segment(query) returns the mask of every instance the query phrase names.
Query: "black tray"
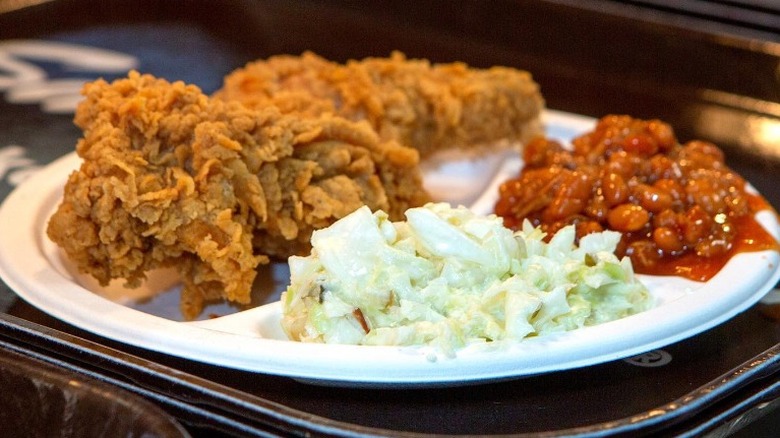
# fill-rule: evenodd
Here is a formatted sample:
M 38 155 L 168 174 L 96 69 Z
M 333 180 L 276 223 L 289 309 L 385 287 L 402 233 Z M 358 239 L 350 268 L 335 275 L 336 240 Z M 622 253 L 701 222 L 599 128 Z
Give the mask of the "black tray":
M 401 2 L 298 1 L 290 2 L 224 0 L 207 2 L 145 1 L 136 2 L 59 0 L 0 14 L 0 42 L 23 39 L 47 40 L 115 50 L 136 57 L 141 71 L 197 84 L 209 93 L 220 86 L 223 75 L 251 60 L 275 54 L 312 50 L 334 60 L 386 55 L 394 49 L 436 61 L 464 61 L 476 66 L 509 65 L 532 71 L 551 108 L 596 117 L 615 112 L 671 122 L 681 140 L 699 138 L 714 141 L 725 149 L 728 161 L 778 208 L 780 196 L 774 177 L 780 167 L 780 145 L 770 133 L 780 128 L 780 87 L 776 71 L 780 58 L 780 36 L 760 20 L 728 20 L 671 6 L 647 8 L 643 3 L 540 1 L 459 2 L 457 8 L 449 1 Z M 218 431 L 239 435 L 267 434 L 380 435 L 414 434 L 683 435 L 726 435 L 778 407 L 780 353 L 780 323 L 764 315 L 758 306 L 703 334 L 636 359 L 512 381 L 461 388 L 413 390 L 338 389 L 306 385 L 289 379 L 224 369 L 146 351 L 104 339 L 51 318 L 17 298 L 6 286 L 0 283 L 0 309 L 4 313 L 2 338 L 62 362 L 73 369 L 150 398 L 189 426 L 193 433 Z M 44 112 L 41 101 L 8 102 L 0 98 L 0 151 L 14 156 L 0 177 L 0 199 L 4 198 L 24 172 L 71 151 L 80 132 L 71 124 L 72 114 Z M 50 79 L 116 77 L 122 73 L 77 70 L 54 60 L 33 61 Z M 746 6 L 740 10 L 768 19 L 778 18 L 776 8 Z
M 70 366 L 63 367 L 36 358 L 36 353 L 25 347 L 0 341 L 0 384 L 3 390 L 0 396 L 0 422 L 5 432 L 17 436 L 55 436 L 65 433 L 75 437 L 120 436 L 135 436 L 185 438 L 190 436 L 176 420 L 155 404 L 119 388 L 74 372 Z

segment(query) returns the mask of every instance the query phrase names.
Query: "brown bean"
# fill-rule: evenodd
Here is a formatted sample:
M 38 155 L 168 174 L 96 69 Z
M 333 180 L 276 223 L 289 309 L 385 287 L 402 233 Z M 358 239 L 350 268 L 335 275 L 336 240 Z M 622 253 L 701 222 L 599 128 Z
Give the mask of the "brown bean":
M 615 173 L 620 175 L 625 179 L 629 179 L 636 173 L 636 169 L 638 164 L 638 160 L 628 154 L 624 151 L 618 151 L 610 156 L 606 166 L 606 172 Z
M 552 143 L 543 137 L 536 137 L 528 142 L 524 148 L 523 153 L 523 158 L 526 166 L 531 167 L 536 167 L 545 165 L 546 158 L 548 154 L 554 147 Z
M 576 224 L 576 232 L 578 236 L 583 236 L 591 233 L 604 231 L 603 228 L 599 222 L 595 221 L 583 221 Z
M 635 196 L 641 206 L 650 212 L 656 213 L 671 208 L 673 203 L 673 199 L 671 195 L 663 190 L 656 187 L 643 184 L 641 184 L 634 189 Z
M 645 240 L 639 240 L 641 241 L 632 242 L 626 249 L 625 254 L 629 256 L 634 264 L 635 268 L 644 269 L 653 268 L 661 258 L 661 255 L 653 242 Z
M 692 179 L 689 180 L 685 187 L 685 191 L 690 203 L 698 205 L 708 213 L 712 215 L 725 211 L 727 206 L 724 199 L 728 192 L 724 187 L 720 187 L 719 181 L 715 179 L 714 175 L 709 175 L 704 172 L 697 172 Z
M 684 218 L 681 224 L 683 239 L 688 245 L 695 245 L 698 241 L 707 237 L 710 233 L 712 222 L 711 218 L 707 214 L 700 206 L 694 205 L 685 213 Z
M 555 222 L 563 220 L 572 215 L 575 215 L 580 213 L 586 205 L 584 200 L 575 198 L 561 197 L 555 197 L 542 214 L 542 220 L 546 222 Z
M 601 177 L 601 190 L 606 204 L 610 207 L 623 203 L 628 199 L 629 190 L 624 178 L 618 173 L 607 173 Z
M 654 228 L 659 228 L 663 227 L 675 229 L 679 227 L 678 214 L 671 209 L 667 209 L 653 215 L 652 223 Z
M 654 138 L 648 135 L 640 134 L 632 134 L 625 137 L 622 142 L 622 149 L 629 153 L 645 156 L 650 156 L 658 152 L 658 143 Z
M 615 230 L 625 232 L 637 231 L 644 227 L 648 222 L 650 218 L 649 214 L 645 209 L 638 205 L 632 204 L 620 204 L 608 212 L 607 220 L 610 226 Z
M 721 149 L 709 142 L 698 140 L 693 140 L 684 145 L 682 149 L 682 154 L 688 154 L 695 155 L 702 160 L 701 163 L 707 165 L 707 167 L 715 162 L 723 163 L 725 161 L 725 157 Z
M 589 175 L 585 173 L 579 172 L 562 171 L 557 182 L 558 186 L 553 200 L 545 210 L 542 217 L 545 222 L 555 222 L 580 213 L 585 207 L 590 196 L 592 188 Z
M 677 232 L 670 228 L 664 227 L 658 227 L 653 232 L 653 240 L 658 248 L 667 253 L 675 253 L 684 250 L 684 245 L 677 233 Z
M 588 203 L 584 209 L 584 213 L 589 217 L 597 221 L 604 221 L 609 211 L 609 207 L 606 202 L 603 194 L 598 194 L 593 196 L 589 203 Z
M 664 155 L 655 155 L 649 159 L 649 180 L 653 182 L 659 180 L 673 177 L 675 173 L 675 165 L 673 160 Z
M 569 197 L 583 200 L 587 200 L 590 196 L 592 191 L 592 179 L 588 173 L 575 171 L 569 175 L 564 185 L 565 188 L 561 191 L 562 195 Z
M 685 191 L 682 185 L 675 180 L 671 178 L 664 178 L 656 181 L 653 185 L 656 189 L 661 190 L 669 194 L 675 202 L 681 201 L 685 195 Z
M 659 120 L 650 120 L 647 125 L 647 130 L 657 142 L 657 143 L 662 150 L 668 150 L 672 148 L 677 144 L 677 140 L 670 125 L 667 124 Z

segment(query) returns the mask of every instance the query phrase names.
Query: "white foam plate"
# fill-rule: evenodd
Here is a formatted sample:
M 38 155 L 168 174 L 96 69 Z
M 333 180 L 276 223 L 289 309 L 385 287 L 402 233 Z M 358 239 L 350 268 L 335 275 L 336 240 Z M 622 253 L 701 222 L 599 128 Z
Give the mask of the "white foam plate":
M 65 179 L 81 162 L 71 153 L 49 165 L 17 188 L 0 207 L 0 277 L 21 297 L 38 308 L 70 324 L 111 339 L 158 352 L 225 367 L 284 376 L 322 384 L 350 386 L 412 386 L 459 385 L 498 379 L 514 378 L 587 366 L 632 356 L 671 344 L 723 323 L 758 302 L 778 281 L 780 256 L 773 250 L 736 255 L 713 279 L 703 284 L 676 277 L 641 276 L 657 303 L 655 308 L 620 320 L 560 334 L 531 338 L 499 348 L 483 344 L 461 349 L 454 358 L 443 357 L 429 347 L 390 347 L 307 344 L 288 341 L 279 326 L 280 316 L 278 293 L 287 285 L 286 265 L 271 266 L 260 273 L 267 290 L 257 291 L 257 307 L 244 311 L 225 305 L 208 308 L 203 314 L 225 316 L 183 323 L 178 311 L 179 290 L 175 278 L 164 272 L 155 273 L 141 290 L 126 290 L 118 283 L 102 289 L 90 278 L 75 273 L 67 260 L 45 234 L 46 223 L 60 200 Z M 425 184 L 438 198 L 468 205 L 480 213 L 490 213 L 496 198 L 496 185 L 515 174 L 521 164 L 519 158 L 502 154 L 477 161 L 465 160 L 426 170 Z M 544 116 L 548 135 L 565 140 L 593 127 L 593 119 L 549 110 Z M 780 227 L 773 212 L 761 212 L 757 219 L 778 239 Z M 453 178 L 465 190 L 451 198 Z

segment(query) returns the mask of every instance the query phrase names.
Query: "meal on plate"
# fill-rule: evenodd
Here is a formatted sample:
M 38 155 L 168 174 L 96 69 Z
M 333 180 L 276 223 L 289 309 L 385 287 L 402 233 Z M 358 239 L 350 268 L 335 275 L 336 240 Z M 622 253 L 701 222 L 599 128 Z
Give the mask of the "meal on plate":
M 593 130 L 573 140 L 573 150 L 568 150 L 555 141 L 539 137 L 528 143 L 523 151 L 524 165 L 519 176 L 503 183 L 495 210 L 509 228 L 518 229 L 528 220 L 552 236 L 559 228 L 574 225 L 578 238 L 595 231 L 609 229 L 621 232 L 622 237 L 616 254 L 629 256 L 637 273 L 677 275 L 700 281 L 710 279 L 736 252 L 778 249 L 778 243 L 755 219 L 756 212 L 772 208 L 763 198 L 749 190 L 745 181 L 725 164 L 723 151 L 709 142 L 695 140 L 680 145 L 669 125 L 657 120 L 640 120 L 625 116 L 610 115 L 601 119 Z
M 430 201 L 422 185 L 419 164 L 420 154 L 439 148 L 467 146 L 466 142 L 518 141 L 538 132 L 542 100 L 538 88 L 527 73 L 507 68 L 471 69 L 462 64 L 434 66 L 425 61 L 405 60 L 399 53 L 388 59 L 371 59 L 341 67 L 308 54 L 300 58 L 285 57 L 270 59 L 263 72 L 277 72 L 278 82 L 263 85 L 256 63 L 235 74 L 217 98 L 206 96 L 197 87 L 131 72 L 128 77 L 110 83 L 100 80 L 86 85 L 74 121 L 84 132 L 75 149 L 84 162 L 66 183 L 63 200 L 48 223 L 47 234 L 80 269 L 105 284 L 114 279 L 125 279 L 129 288 L 139 285 L 148 271 L 160 267 L 176 267 L 183 283 L 181 308 L 185 318 L 195 318 L 207 302 L 222 300 L 248 304 L 257 266 L 271 259 L 309 253 L 311 231 L 326 227 L 364 205 L 373 210 L 387 211 L 391 219 L 401 219 L 404 210 Z M 325 83 L 332 88 L 317 97 L 333 97 L 328 111 L 303 110 L 301 102 L 324 105 L 315 99 Z M 294 75 L 285 66 L 301 62 Z M 267 99 L 266 88 L 279 91 Z M 233 90 L 232 83 L 246 84 Z
M 248 64 L 227 76 L 223 88 L 209 97 L 197 87 L 134 72 L 112 83 L 99 80 L 86 85 L 74 121 L 84 132 L 75 149 L 84 162 L 67 180 L 62 202 L 48 224 L 47 232 L 81 271 L 103 283 L 123 278 L 129 287 L 140 285 L 148 271 L 161 267 L 176 267 L 182 282 L 181 309 L 187 319 L 195 318 L 208 302 L 224 300 L 248 304 L 258 265 L 277 259 L 310 254 L 313 232 L 327 228 L 314 238 L 315 247 L 350 224 L 366 228 L 365 221 L 373 222 L 384 239 L 381 253 L 410 264 L 408 277 L 396 277 L 397 269 L 384 262 L 387 275 L 410 291 L 365 290 L 370 307 L 352 307 L 344 323 L 317 316 L 318 311 L 339 312 L 346 297 L 324 286 L 305 269 L 328 269 L 328 249 L 319 248 L 312 259 L 294 259 L 293 285 L 286 295 L 286 329 L 295 339 L 355 340 L 360 332 L 341 332 L 345 323 L 364 331 L 360 342 L 430 342 L 430 332 L 408 333 L 401 329 L 364 333 L 392 317 L 412 317 L 376 311 L 384 306 L 395 312 L 422 312 L 446 322 L 430 325 L 430 330 L 443 332 L 447 348 L 478 338 L 488 340 L 515 338 L 594 323 L 642 310 L 646 293 L 633 281 L 631 264 L 617 259 L 628 255 L 638 272 L 681 275 L 700 280 L 708 278 L 736 251 L 777 247 L 777 243 L 755 222 L 754 213 L 768 204 L 746 190 L 746 183 L 725 165 L 720 149 L 700 140 L 680 146 L 668 124 L 619 116 L 604 117 L 593 131 L 574 140 L 573 151 L 540 136 L 544 100 L 528 72 L 502 67 L 475 69 L 461 63 L 441 64 L 406 59 L 402 54 L 337 64 L 307 52 L 300 56 L 278 56 Z M 519 177 L 503 184 L 496 211 L 508 228 L 522 231 L 515 237 L 495 225 L 497 218 L 474 218 L 460 208 L 450 211 L 438 204 L 415 210 L 432 200 L 423 187 L 419 164 L 440 150 L 465 149 L 479 155 L 485 146 L 502 147 L 508 144 L 524 145 L 525 166 Z M 515 288 L 538 280 L 533 272 L 518 275 L 529 249 L 564 252 L 577 260 L 568 280 L 544 290 L 561 299 L 555 287 L 566 288 L 568 303 L 548 303 L 535 292 L 507 300 L 506 283 Z M 461 260 L 435 256 L 419 228 L 436 237 L 462 243 L 479 254 L 503 251 L 515 262 L 492 278 Z M 534 308 L 533 316 L 502 326 L 508 315 Z M 453 316 L 479 305 L 486 307 L 480 317 Z M 488 288 L 472 304 L 465 299 L 482 285 Z M 446 283 L 458 268 L 464 270 L 454 283 Z M 345 254 L 368 243 L 356 240 Z M 600 294 L 620 290 L 615 301 Z M 450 301 L 441 298 L 444 290 L 453 292 Z M 457 333 L 453 320 L 467 325 Z M 581 248 L 560 249 L 577 242 Z M 423 291 L 431 296 L 410 299 Z M 350 255 L 335 258 L 346 264 Z
M 527 221 L 519 232 L 510 231 L 497 216 L 479 216 L 464 207 L 454 208 L 445 203 L 432 203 L 406 211 L 406 221 L 391 222 L 386 213 L 363 207 L 327 228 L 313 232 L 311 255 L 290 257 L 291 283 L 282 297 L 283 327 L 291 339 L 300 341 L 371 345 L 432 345 L 449 354 L 468 344 L 519 340 L 527 337 L 571 330 L 620 318 L 645 310 L 652 305 L 649 293 L 635 278 L 628 258 L 618 259 L 613 252 L 622 236 L 613 230 L 591 233 L 579 239 L 576 247 L 574 226 L 562 227 L 546 242 L 544 233 Z

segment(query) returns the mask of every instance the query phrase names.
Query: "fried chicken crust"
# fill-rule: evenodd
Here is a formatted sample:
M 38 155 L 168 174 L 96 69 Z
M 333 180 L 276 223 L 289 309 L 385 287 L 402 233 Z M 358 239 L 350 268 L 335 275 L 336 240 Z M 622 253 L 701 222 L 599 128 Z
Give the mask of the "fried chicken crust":
M 367 122 L 357 123 L 326 114 L 305 119 L 282 114 L 275 106 L 256 105 L 251 110 L 240 103 L 209 98 L 198 87 L 131 72 L 128 77 L 110 83 L 100 80 L 86 85 L 74 121 L 84 132 L 75 149 L 84 163 L 68 177 L 61 204 L 48 223 L 47 234 L 79 268 L 105 285 L 112 279 L 125 279 L 130 288 L 139 285 L 150 269 L 174 266 L 183 281 L 181 308 L 186 319 L 197 317 L 206 302 L 223 299 L 248 304 L 257 266 L 272 258 L 307 253 L 312 230 L 325 227 L 363 205 L 385 210 L 398 220 L 407 208 L 428 202 L 418 167 L 419 152 L 392 141 L 382 141 Z
M 418 149 L 423 157 L 441 149 L 456 148 L 471 148 L 504 140 L 523 142 L 542 132 L 539 117 L 544 105 L 539 88 L 528 72 L 506 67 L 475 69 L 463 63 L 433 64 L 426 60 L 407 59 L 401 52 L 395 52 L 388 58 L 371 58 L 340 64 L 329 61 L 311 52 L 306 52 L 299 56 L 282 55 L 250 63 L 226 76 L 223 87 L 214 96 L 226 100 L 237 100 L 249 107 L 261 108 L 270 104 L 277 106 L 284 112 L 307 116 L 334 114 L 353 120 L 367 120 L 384 140 L 394 140 Z

